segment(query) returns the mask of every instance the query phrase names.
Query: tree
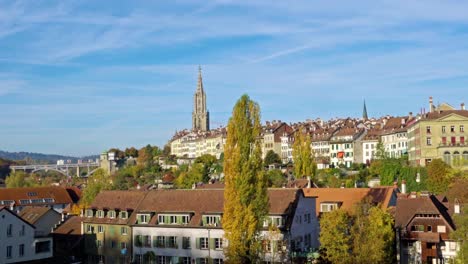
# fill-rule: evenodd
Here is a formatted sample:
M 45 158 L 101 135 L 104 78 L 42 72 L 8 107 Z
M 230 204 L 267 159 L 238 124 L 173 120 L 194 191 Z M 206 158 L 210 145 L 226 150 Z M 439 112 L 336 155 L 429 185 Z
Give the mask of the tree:
M 272 150 L 269 150 L 266 154 L 264 160 L 264 165 L 267 166 L 272 165 L 270 164 L 277 164 L 282 162 L 280 156 Z
M 332 263 L 351 263 L 351 250 L 352 240 L 350 236 L 350 216 L 342 209 L 338 209 L 331 212 L 324 213 L 320 220 L 320 249 L 325 253 L 323 257 L 326 261 L 330 261 Z
M 304 176 L 312 176 L 315 174 L 316 166 L 314 162 L 311 150 L 311 141 L 309 135 L 301 128 L 296 131 L 294 139 L 292 154 L 293 154 L 294 170 L 296 178 Z
M 449 186 L 450 180 L 448 176 L 450 171 L 450 166 L 440 159 L 433 159 L 427 166 L 428 177 L 427 182 L 427 187 L 429 191 L 435 194 L 439 194 L 443 193 L 447 191 Z
M 129 147 L 131 148 L 126 148 L 125 151 L 125 155 L 126 157 L 130 157 L 137 158 L 138 156 L 138 150 L 135 148 L 133 147 Z
M 451 238 L 455 240 L 459 243 L 459 250 L 456 257 L 456 263 L 461 263 L 459 264 L 467 263 L 468 259 L 468 206 L 462 207 L 462 214 L 455 214 L 454 219 L 456 230 L 451 233 Z
M 115 157 L 118 159 L 122 159 L 125 158 L 125 152 L 124 152 L 117 148 L 112 148 L 107 152 L 113 152 L 115 153 Z
M 392 216 L 377 206 L 372 206 L 368 203 L 365 202 L 358 206 L 355 210 L 354 222 L 352 230 L 353 244 L 353 263 L 394 263 L 394 255 L 393 246 L 394 242 L 393 221 Z
M 224 171 L 225 177 L 224 208 L 224 215 L 222 221 L 225 236 L 229 242 L 225 252 L 228 263 L 256 263 L 261 252 L 261 246 L 259 234 L 262 227 L 263 221 L 268 212 L 267 179 L 264 173 L 261 156 L 261 147 L 259 138 L 261 133 L 260 116 L 260 109 L 258 104 L 250 99 L 247 95 L 243 95 L 235 104 L 227 129 L 228 133 L 225 151 Z
M 87 185 L 85 189 L 84 188 L 83 196 L 80 202 L 82 203 L 86 206 L 90 205 L 94 199 L 101 190 L 106 190 L 111 189 L 112 185 L 111 184 L 110 178 L 109 176 L 104 169 L 98 169 L 93 175 L 88 178 Z
M 280 188 L 284 186 L 286 184 L 287 180 L 281 171 L 281 170 L 276 169 L 274 170 L 270 170 L 267 172 L 268 184 L 269 187 L 273 187 Z
M 9 188 L 29 187 L 33 184 L 29 181 L 28 180 L 28 175 L 23 171 L 16 171 L 9 174 L 11 175 L 7 177 L 5 181 L 6 187 Z

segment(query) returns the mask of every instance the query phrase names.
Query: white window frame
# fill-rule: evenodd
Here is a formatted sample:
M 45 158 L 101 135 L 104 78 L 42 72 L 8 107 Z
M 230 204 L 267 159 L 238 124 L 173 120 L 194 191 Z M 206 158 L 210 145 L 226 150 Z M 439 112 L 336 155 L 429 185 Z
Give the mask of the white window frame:
M 208 237 L 201 237 L 199 241 L 200 247 L 200 249 L 207 250 L 205 249 L 209 249 L 209 241 Z
M 214 246 L 215 250 L 223 250 L 223 238 L 214 238 Z

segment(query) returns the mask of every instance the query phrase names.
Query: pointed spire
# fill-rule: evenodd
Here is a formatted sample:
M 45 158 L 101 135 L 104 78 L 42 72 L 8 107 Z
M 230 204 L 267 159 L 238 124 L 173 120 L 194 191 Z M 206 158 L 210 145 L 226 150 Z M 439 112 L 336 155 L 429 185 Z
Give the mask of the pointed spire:
M 365 101 L 364 99 L 363 114 L 363 119 L 366 120 L 368 119 L 368 117 L 366 105 Z
M 202 77 L 201 66 L 199 65 L 198 83 L 197 86 L 197 92 L 199 91 L 203 92 L 203 86 Z

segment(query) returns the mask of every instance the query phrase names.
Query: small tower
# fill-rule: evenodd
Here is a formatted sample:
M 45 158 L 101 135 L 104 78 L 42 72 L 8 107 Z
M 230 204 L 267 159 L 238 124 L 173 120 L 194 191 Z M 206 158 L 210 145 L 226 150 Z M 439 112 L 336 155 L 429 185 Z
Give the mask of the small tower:
M 199 65 L 199 70 L 197 87 L 196 91 L 194 95 L 194 103 L 192 117 L 192 130 L 197 131 L 209 131 L 209 113 L 206 106 L 206 95 L 203 88 L 202 75 L 201 71 L 201 67 Z
M 367 120 L 368 118 L 367 110 L 365 101 L 364 99 L 363 114 L 363 120 Z

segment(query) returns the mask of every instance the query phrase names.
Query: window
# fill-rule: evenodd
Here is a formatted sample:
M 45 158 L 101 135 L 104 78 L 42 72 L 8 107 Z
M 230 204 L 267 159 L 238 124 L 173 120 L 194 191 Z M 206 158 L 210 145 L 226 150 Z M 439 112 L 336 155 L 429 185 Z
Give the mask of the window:
M 158 223 L 161 224 L 165 224 L 165 220 L 164 222 L 165 219 L 165 216 L 163 215 L 158 215 Z
M 214 245 L 216 250 L 222 250 L 223 248 L 223 243 L 222 238 L 215 238 L 214 241 Z
M 20 244 L 19 247 L 19 257 L 23 257 L 24 255 L 24 244 Z
M 433 226 L 429 225 L 427 227 L 427 232 L 432 232 L 432 227 Z
M 437 228 L 437 232 L 440 233 L 445 233 L 446 231 L 446 226 L 440 225 L 438 225 Z
M 456 243 L 456 242 L 446 242 L 449 243 L 449 250 L 452 251 L 456 251 L 457 244 Z
M 121 250 L 122 249 L 126 249 L 127 247 L 127 243 L 125 242 L 121 242 L 120 245 Z
M 86 225 L 86 229 L 88 233 L 92 233 L 93 232 L 93 228 L 92 225 L 88 225 L 90 224 Z
M 19 233 L 19 236 L 24 236 L 25 234 L 25 225 L 22 225 L 21 229 Z
M 202 249 L 208 249 L 209 245 L 208 238 L 204 237 L 200 238 L 199 239 L 199 248 Z
M 166 241 L 164 236 L 157 236 L 156 243 L 156 247 L 164 248 L 165 247 L 165 243 Z
M 171 215 L 170 217 L 169 215 L 169 223 L 172 224 L 177 224 L 177 217 L 175 215 Z
M 190 217 L 188 215 L 184 215 L 183 217 L 182 215 L 182 224 L 188 224 L 190 220 Z
M 12 236 L 12 232 L 13 226 L 12 224 L 8 224 L 7 229 L 7 237 L 11 237 Z
M 428 146 L 432 145 L 432 142 L 431 137 L 427 137 L 426 139 L 426 143 Z
M 319 212 L 329 212 L 334 210 L 338 208 L 338 205 L 335 203 L 321 203 L 321 211 Z
M 220 222 L 220 216 L 204 216 L 203 219 L 203 225 L 206 226 L 218 226 Z
M 197 259 L 196 263 L 199 264 L 208 264 L 209 262 L 208 263 L 208 258 L 197 258 Z
M 455 126 L 451 126 L 451 129 L 450 129 L 453 134 L 455 131 Z
M 184 264 L 191 264 L 191 258 L 189 257 L 179 257 L 179 261 L 180 259 L 179 263 Z
M 142 247 L 143 243 L 143 240 L 142 235 L 135 235 L 134 238 L 134 243 L 136 247 Z
M 7 258 L 12 258 L 12 246 L 7 246 L 7 250 L 6 255 Z
M 100 240 L 96 240 L 96 244 L 98 248 L 102 247 L 102 241 Z
M 451 144 L 454 145 L 456 144 L 456 137 L 451 137 Z
M 87 209 L 86 212 L 86 217 L 93 217 L 93 210 L 91 209 Z
M 150 216 L 151 215 L 145 214 L 141 214 L 137 216 L 138 220 L 138 224 L 147 224 L 149 222 Z
M 108 217 L 111 218 L 115 218 L 116 214 L 116 212 L 114 211 L 109 211 L 108 213 Z
M 35 245 L 35 250 L 36 254 L 39 253 L 50 252 L 51 248 L 51 241 L 43 241 L 41 242 L 37 242 Z
M 213 264 L 223 264 L 224 263 L 223 259 L 222 259 L 217 258 L 213 259 Z
M 464 125 L 460 125 L 460 132 L 464 132 Z
M 104 227 L 102 225 L 98 225 L 98 233 L 103 233 L 104 231 Z
M 128 214 L 127 211 L 121 211 L 120 214 L 120 218 L 123 219 L 127 219 L 128 218 Z
M 191 247 L 190 237 L 183 237 L 182 240 L 182 248 L 185 249 L 190 249 Z
M 151 237 L 150 235 L 146 235 L 143 237 L 144 247 L 150 248 L 151 246 Z
M 464 136 L 461 136 L 460 139 L 460 144 L 465 144 L 465 140 Z
M 104 211 L 102 210 L 98 210 L 97 213 L 97 217 L 99 218 L 103 218 L 104 216 Z
M 175 236 L 169 236 L 168 239 L 168 247 L 171 248 L 176 248 L 178 247 L 177 242 L 177 237 Z
M 111 248 L 115 248 L 116 247 L 116 243 L 113 239 L 111 242 Z
M 442 126 L 442 133 L 445 133 L 446 131 L 446 126 Z
M 431 134 L 431 127 L 429 126 L 426 127 L 426 132 L 427 134 Z
M 447 142 L 447 138 L 446 137 L 442 137 L 442 143 L 444 146 Z
M 411 226 L 411 231 L 416 232 L 424 232 L 424 225 L 415 225 Z

